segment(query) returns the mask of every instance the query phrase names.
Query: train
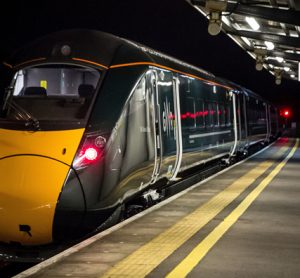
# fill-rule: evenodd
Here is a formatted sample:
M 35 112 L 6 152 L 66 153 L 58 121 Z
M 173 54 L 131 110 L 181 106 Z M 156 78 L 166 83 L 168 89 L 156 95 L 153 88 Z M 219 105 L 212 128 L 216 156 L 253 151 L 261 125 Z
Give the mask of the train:
M 0 119 L 0 240 L 2 246 L 22 248 L 45 246 L 81 237 L 117 222 L 122 214 L 126 205 L 136 198 L 155 200 L 159 199 L 165 186 L 182 179 L 184 172 L 216 160 L 229 163 L 236 157 L 245 155 L 253 144 L 267 144 L 278 135 L 278 114 L 275 106 L 250 90 L 198 68 L 135 42 L 100 31 L 79 29 L 60 31 L 43 37 L 18 50 L 4 63 L 13 78 L 5 92 Z

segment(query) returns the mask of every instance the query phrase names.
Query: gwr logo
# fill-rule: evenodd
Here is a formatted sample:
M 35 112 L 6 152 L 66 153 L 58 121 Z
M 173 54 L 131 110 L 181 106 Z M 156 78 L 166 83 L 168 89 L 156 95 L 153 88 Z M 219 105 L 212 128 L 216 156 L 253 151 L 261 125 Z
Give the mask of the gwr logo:
M 174 131 L 174 134 L 173 137 L 175 137 L 175 131 L 174 129 L 175 125 L 175 116 L 171 110 L 171 105 L 167 97 L 166 98 L 163 104 L 162 123 L 163 127 L 163 131 L 167 133 L 167 137 L 171 135 L 171 131 Z

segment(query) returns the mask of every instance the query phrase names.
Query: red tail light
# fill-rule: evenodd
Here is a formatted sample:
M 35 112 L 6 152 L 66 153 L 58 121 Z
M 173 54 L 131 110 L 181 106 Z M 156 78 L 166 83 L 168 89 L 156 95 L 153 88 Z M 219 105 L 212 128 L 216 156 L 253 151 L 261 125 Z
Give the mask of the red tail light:
M 92 147 L 89 147 L 89 148 L 85 150 L 84 155 L 87 160 L 92 161 L 96 160 L 98 156 L 98 152 L 96 148 Z
M 291 109 L 287 108 L 280 110 L 280 116 L 283 116 L 281 117 L 288 119 L 286 118 L 290 118 L 292 113 L 291 114 Z
M 284 111 L 284 116 L 287 117 L 288 117 L 290 113 L 289 110 L 285 110 L 287 111 Z
M 106 138 L 98 134 L 92 133 L 90 134 L 86 134 L 84 139 L 83 142 L 79 148 L 76 156 L 73 163 L 73 167 L 76 169 L 83 168 L 99 160 L 103 154 L 106 143 Z

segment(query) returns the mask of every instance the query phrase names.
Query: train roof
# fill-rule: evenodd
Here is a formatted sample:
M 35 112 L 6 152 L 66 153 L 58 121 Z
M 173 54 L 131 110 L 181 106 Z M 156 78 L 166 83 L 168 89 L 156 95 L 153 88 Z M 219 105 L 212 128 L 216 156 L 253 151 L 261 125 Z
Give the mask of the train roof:
M 243 86 L 231 81 L 224 78 L 216 77 L 216 80 L 221 83 L 226 84 L 226 85 L 231 87 L 235 90 L 242 92 L 244 95 L 248 96 L 264 101 L 268 102 L 267 100 L 262 97 L 258 94 L 247 88 L 243 87 Z
M 94 65 L 102 66 L 106 69 L 117 65 L 135 63 L 151 63 L 159 65 L 163 65 L 167 68 L 176 69 L 177 71 L 186 72 L 204 78 L 214 79 L 214 75 L 204 70 L 159 52 L 135 42 L 112 35 L 101 31 L 80 29 L 66 30 L 53 33 L 45 36 L 34 41 L 23 48 L 15 52 L 11 57 L 6 64 L 15 69 L 43 62 L 70 62 L 70 60 L 83 61 L 89 61 Z M 68 46 L 70 51 L 69 55 L 62 54 L 62 46 Z

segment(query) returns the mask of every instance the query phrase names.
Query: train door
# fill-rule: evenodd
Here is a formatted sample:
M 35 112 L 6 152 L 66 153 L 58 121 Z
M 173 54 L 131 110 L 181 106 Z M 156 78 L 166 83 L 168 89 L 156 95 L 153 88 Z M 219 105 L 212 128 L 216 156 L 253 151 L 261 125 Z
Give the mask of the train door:
M 157 76 L 155 71 L 149 71 L 146 76 L 147 87 L 146 94 L 147 104 L 147 108 L 149 120 L 153 128 L 153 132 L 149 133 L 153 136 L 152 140 L 154 143 L 153 149 L 154 151 L 154 164 L 153 171 L 150 183 L 155 183 L 160 172 L 161 163 L 162 159 L 161 145 L 162 145 L 160 133 L 161 125 L 161 120 L 159 116 L 159 108 L 158 101 L 157 96 L 158 98 L 157 83 Z
M 242 151 L 246 148 L 247 142 L 247 128 L 245 102 L 245 97 L 244 95 L 240 93 L 241 94 L 237 95 L 237 103 L 238 119 L 238 123 L 239 137 L 238 135 L 239 141 L 239 147 L 240 151 Z
M 160 123 L 159 130 L 159 139 L 161 151 L 161 157 L 160 170 L 161 174 L 166 176 L 170 180 L 175 180 L 181 164 L 182 156 L 182 140 L 179 95 L 179 79 L 169 71 L 161 70 L 157 72 L 157 99 L 158 123 Z
M 114 138 L 115 145 L 110 147 L 111 153 L 106 155 L 107 159 L 112 159 L 109 164 L 114 172 L 114 176 L 120 176 L 120 180 L 131 180 L 132 186 L 139 185 L 140 190 L 148 185 L 155 182 L 159 172 L 161 157 L 160 159 L 159 147 L 160 143 L 157 139 L 157 127 L 156 94 L 155 73 L 149 70 L 139 81 L 136 85 L 132 93 L 130 98 L 124 108 L 118 124 L 117 125 Z M 120 171 L 120 175 L 116 175 L 116 171 Z
M 266 119 L 267 131 L 266 142 L 270 142 L 271 134 L 271 125 L 270 110 L 270 106 L 267 102 L 265 105 L 266 109 Z
M 232 101 L 233 117 L 233 121 L 234 139 L 234 144 L 232 148 L 231 149 L 229 156 L 234 156 L 236 155 L 237 147 L 238 147 L 239 135 L 238 129 L 239 127 L 237 111 L 238 107 L 238 96 L 235 92 L 231 91 L 230 92 L 231 96 L 232 94 Z

